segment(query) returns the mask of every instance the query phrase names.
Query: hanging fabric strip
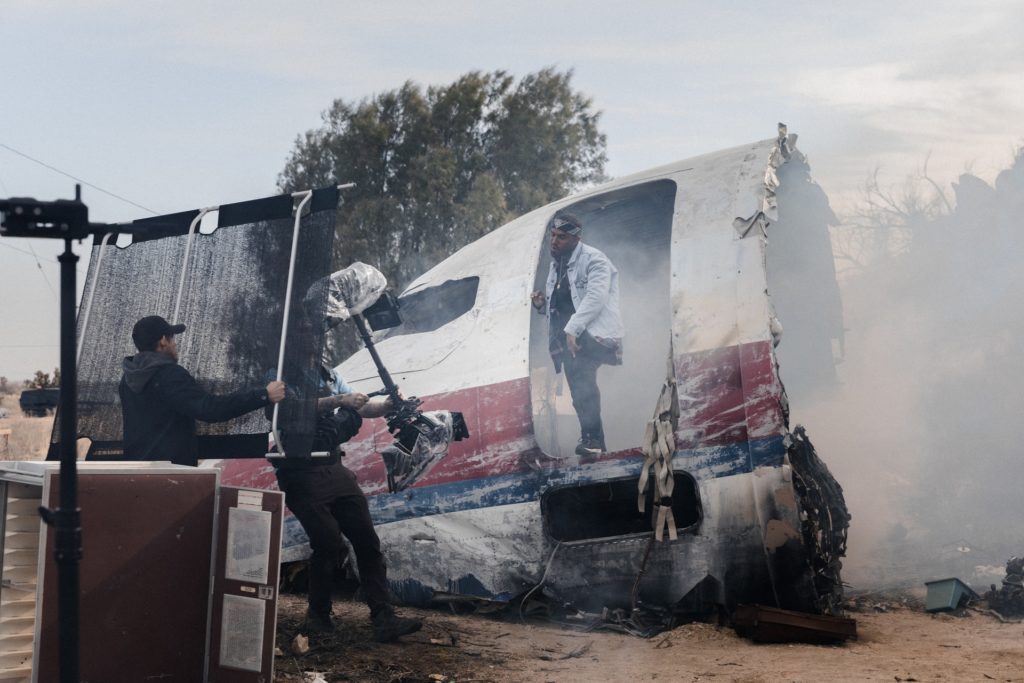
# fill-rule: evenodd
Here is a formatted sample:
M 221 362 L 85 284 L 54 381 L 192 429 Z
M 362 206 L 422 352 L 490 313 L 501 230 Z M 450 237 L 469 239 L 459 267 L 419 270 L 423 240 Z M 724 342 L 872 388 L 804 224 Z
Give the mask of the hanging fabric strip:
M 638 483 L 638 511 L 644 512 L 648 486 L 652 469 L 654 476 L 654 504 L 651 513 L 655 540 L 662 542 L 666 528 L 671 541 L 678 538 L 672 506 L 672 496 L 674 488 L 674 477 L 671 464 L 675 449 L 675 433 L 678 423 L 678 392 L 674 376 L 670 352 L 667 376 L 660 393 L 653 419 L 647 423 L 642 444 L 645 459 Z

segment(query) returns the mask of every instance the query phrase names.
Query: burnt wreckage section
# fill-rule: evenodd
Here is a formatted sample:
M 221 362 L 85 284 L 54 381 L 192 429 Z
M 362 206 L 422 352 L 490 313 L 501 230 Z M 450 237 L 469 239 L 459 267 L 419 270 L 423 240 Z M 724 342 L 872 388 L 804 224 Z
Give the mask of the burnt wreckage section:
M 841 307 L 827 226 L 835 220 L 823 191 L 811 181 L 807 162 L 783 127 L 765 174 L 763 207 L 750 219 L 734 225 L 742 239 L 761 240 L 772 335 L 771 352 L 760 351 L 776 382 L 769 393 L 777 405 L 775 433 L 783 435 L 777 448 L 755 437 L 757 420 L 749 417 L 762 395 L 747 388 L 751 372 L 741 349 L 736 371 L 744 402 L 749 462 L 728 472 L 708 472 L 699 464 L 703 456 L 688 449 L 685 426 L 710 424 L 726 411 L 702 424 L 691 412 L 680 430 L 676 380 L 688 402 L 713 406 L 721 389 L 693 376 L 710 375 L 728 384 L 723 354 L 704 364 L 673 354 L 675 361 L 657 411 L 663 424 L 643 441 L 662 442 L 660 461 L 646 446 L 647 459 L 640 479 L 614 479 L 550 491 L 544 497 L 546 532 L 559 543 L 593 545 L 560 550 L 568 556 L 597 560 L 567 583 L 578 590 L 558 590 L 558 576 L 551 577 L 552 594 L 584 609 L 596 610 L 595 594 L 602 602 L 603 623 L 644 635 L 678 619 L 723 609 L 730 613 L 741 603 L 756 603 L 800 611 L 838 615 L 843 597 L 841 571 L 850 519 L 841 487 L 816 452 L 802 425 L 789 430 L 789 401 L 783 380 L 801 400 L 834 383 L 833 347 L 843 348 Z M 733 508 L 752 508 L 751 527 L 721 521 Z M 664 600 L 675 593 L 702 570 L 707 573 L 674 604 Z M 685 543 L 703 536 L 717 537 L 709 545 Z M 594 586 L 589 595 L 580 595 L 579 585 Z M 706 521 L 703 496 L 711 506 Z M 712 480 L 726 490 L 710 490 Z M 638 482 L 641 491 L 640 506 L 635 496 Z M 730 487 L 731 471 L 739 475 Z M 663 532 L 670 537 L 661 549 Z M 678 537 L 684 545 L 671 548 Z
M 850 519 L 841 488 L 799 424 L 786 439 L 795 505 L 800 522 L 799 533 L 770 548 L 774 519 L 768 522 L 765 537 L 767 563 L 755 561 L 742 548 L 751 544 L 749 533 L 719 540 L 738 546 L 732 555 L 723 559 L 724 572 L 710 572 L 675 603 L 666 603 L 663 598 L 674 593 L 674 574 L 681 568 L 700 564 L 699 546 L 689 548 L 691 557 L 677 557 L 670 541 L 658 542 L 652 529 L 653 486 L 646 492 L 646 514 L 637 511 L 637 478 L 631 478 L 557 489 L 544 497 L 548 534 L 557 542 L 546 564 L 542 581 L 512 601 L 520 610 L 590 629 L 608 629 L 648 637 L 687 621 L 715 616 L 728 620 L 740 604 L 762 604 L 801 612 L 842 615 L 843 588 L 841 571 Z M 674 471 L 675 489 L 670 502 L 678 535 L 686 540 L 701 536 L 702 509 L 698 483 L 686 472 Z M 563 582 L 573 586 L 589 584 L 589 591 L 559 590 Z M 773 505 L 787 509 L 784 494 Z M 597 558 L 597 563 L 584 563 L 585 557 Z
M 825 464 L 818 456 L 803 427 L 798 424 L 792 433 L 788 453 L 793 472 L 794 487 L 797 494 L 804 548 L 808 550 L 813 583 L 813 604 L 823 613 L 838 614 L 843 597 L 842 581 L 840 574 L 842 566 L 841 558 L 846 554 L 847 534 L 851 517 L 846 506 L 842 489 Z

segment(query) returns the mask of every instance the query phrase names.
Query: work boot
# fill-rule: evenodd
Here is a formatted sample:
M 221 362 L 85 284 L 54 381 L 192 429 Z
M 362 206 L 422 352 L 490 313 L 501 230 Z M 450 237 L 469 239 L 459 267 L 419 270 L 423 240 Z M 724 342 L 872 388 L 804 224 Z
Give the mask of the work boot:
M 400 636 L 407 635 L 419 631 L 422 626 L 422 620 L 398 616 L 395 612 L 389 609 L 380 612 L 372 617 L 372 621 L 375 639 L 379 642 L 387 643 L 396 641 Z
M 335 627 L 330 614 L 322 614 L 307 610 L 306 617 L 304 622 L 300 630 L 307 635 L 323 635 L 335 633 Z
M 575 449 L 575 453 L 582 457 L 596 457 L 605 451 L 602 444 L 595 438 L 588 436 L 583 436 L 579 441 Z

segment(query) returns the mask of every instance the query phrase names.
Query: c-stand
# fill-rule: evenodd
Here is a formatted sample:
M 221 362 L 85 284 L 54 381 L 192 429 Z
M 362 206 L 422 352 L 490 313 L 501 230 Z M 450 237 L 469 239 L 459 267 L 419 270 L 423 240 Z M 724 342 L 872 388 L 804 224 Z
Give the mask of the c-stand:
M 28 198 L 0 199 L 0 236 L 64 239 L 66 250 L 57 258 L 61 266 L 60 323 L 60 468 L 59 475 L 60 503 L 56 511 L 40 506 L 39 511 L 44 522 L 56 530 L 55 558 L 58 568 L 58 629 L 61 683 L 77 683 L 79 679 L 79 561 L 82 555 L 80 516 L 77 500 L 76 438 L 77 432 L 76 301 L 77 297 L 76 266 L 79 258 L 72 250 L 72 241 L 113 231 L 128 232 L 127 227 L 88 223 L 88 207 L 81 200 L 81 186 L 76 184 L 76 199 L 46 202 Z

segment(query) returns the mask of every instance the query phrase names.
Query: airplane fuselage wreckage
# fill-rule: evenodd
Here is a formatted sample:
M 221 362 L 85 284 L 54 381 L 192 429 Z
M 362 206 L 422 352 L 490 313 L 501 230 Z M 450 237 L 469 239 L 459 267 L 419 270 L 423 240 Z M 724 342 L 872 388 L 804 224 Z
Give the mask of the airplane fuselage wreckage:
M 336 367 L 352 388 L 367 394 L 382 390 L 381 361 L 426 426 L 399 448 L 384 419 L 366 420 L 358 436 L 345 445 L 344 464 L 357 474 L 382 540 L 393 590 L 403 600 L 526 604 L 542 596 L 581 611 L 696 613 L 750 602 L 809 612 L 832 612 L 841 596 L 840 570 L 849 519 L 840 487 L 816 455 L 802 428 L 790 428 L 787 393 L 833 377 L 833 346 L 842 339 L 838 297 L 827 229 L 832 214 L 791 134 L 718 152 L 626 177 L 537 209 L 466 246 L 412 282 L 397 299 L 402 323 L 373 333 L 369 344 Z M 130 326 L 143 315 L 159 314 L 189 327 L 179 338 L 180 362 L 212 390 L 222 392 L 263 383 L 297 354 L 304 354 L 285 377 L 302 398 L 316 394 L 315 366 L 325 339 L 316 318 L 330 308 L 329 276 L 335 209 L 345 190 L 331 189 L 219 207 L 215 231 L 207 209 L 151 219 L 152 236 L 118 248 L 111 238 L 95 243 L 80 315 L 80 433 L 93 440 L 88 458 L 117 458 L 121 428 L 116 388 L 122 356 L 132 355 Z M 557 210 L 568 210 L 583 220 L 583 241 L 604 251 L 618 269 L 625 334 L 622 366 L 602 367 L 598 376 L 608 452 L 587 460 L 573 454 L 579 431 L 566 384 L 549 357 L 547 321 L 530 304 L 530 292 L 543 288 L 550 262 L 546 225 Z M 270 419 L 258 412 L 224 424 L 200 425 L 203 466 L 221 467 L 224 484 L 273 488 L 276 480 L 266 456 Z M 286 519 L 283 558 L 300 560 L 310 552 L 298 520 Z M 452 416 L 461 414 L 468 437 L 431 443 L 428 433 L 453 435 Z M 312 412 L 282 409 L 279 420 L 312 420 Z

